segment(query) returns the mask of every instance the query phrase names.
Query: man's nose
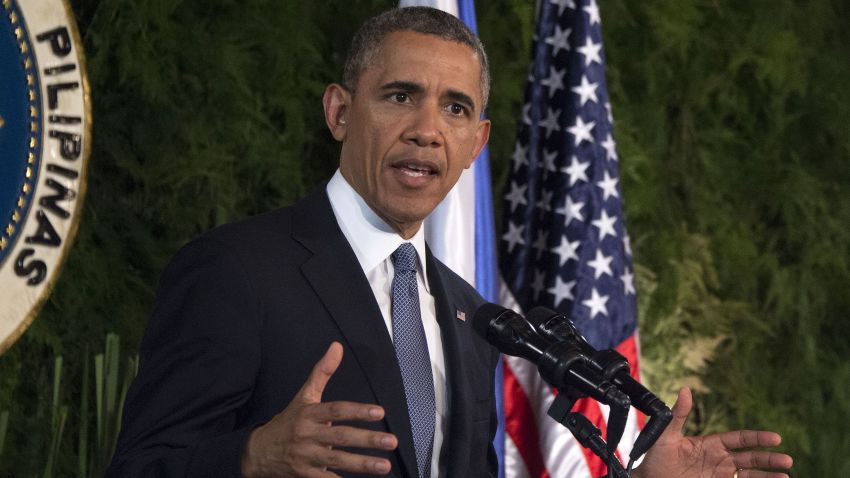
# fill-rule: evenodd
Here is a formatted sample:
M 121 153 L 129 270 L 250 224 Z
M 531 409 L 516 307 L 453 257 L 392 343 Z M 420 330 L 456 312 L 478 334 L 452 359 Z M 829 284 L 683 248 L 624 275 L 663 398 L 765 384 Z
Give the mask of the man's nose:
M 422 147 L 437 147 L 443 145 L 443 126 L 441 112 L 438 106 L 430 104 L 423 104 L 413 113 L 410 123 L 406 129 L 404 135 L 404 140 L 415 144 Z

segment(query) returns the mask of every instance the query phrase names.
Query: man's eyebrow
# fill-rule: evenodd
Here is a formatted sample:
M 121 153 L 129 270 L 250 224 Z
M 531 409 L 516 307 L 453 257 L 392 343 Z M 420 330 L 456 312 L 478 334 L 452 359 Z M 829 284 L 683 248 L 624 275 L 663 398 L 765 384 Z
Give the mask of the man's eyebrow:
M 419 93 L 425 90 L 421 85 L 414 82 L 406 81 L 394 81 L 382 85 L 380 89 L 386 91 L 390 90 L 407 92 L 408 93 Z
M 398 81 L 394 81 L 384 84 L 379 88 L 383 91 L 400 91 L 408 93 L 420 93 L 424 91 L 424 87 L 417 83 L 409 81 L 400 80 Z M 449 90 L 446 94 L 446 98 L 454 102 L 460 103 L 474 111 L 475 109 L 475 103 L 471 96 L 461 91 L 455 90 Z
M 460 91 L 454 90 L 449 90 L 446 95 L 448 99 L 455 102 L 460 103 L 469 108 L 470 110 L 475 111 L 475 103 L 473 99 L 468 95 Z

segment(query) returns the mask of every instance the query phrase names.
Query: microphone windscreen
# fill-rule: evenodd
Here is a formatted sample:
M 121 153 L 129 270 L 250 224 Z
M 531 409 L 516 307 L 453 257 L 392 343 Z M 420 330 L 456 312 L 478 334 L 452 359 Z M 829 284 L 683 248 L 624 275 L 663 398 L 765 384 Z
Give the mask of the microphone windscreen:
M 540 326 L 553 317 L 561 314 L 542 306 L 537 306 L 528 311 L 525 317 L 528 322 L 533 325 L 538 331 Z
M 472 322 L 473 328 L 481 337 L 488 341 L 490 325 L 494 319 L 498 317 L 503 313 L 510 310 L 497 304 L 491 303 L 485 303 L 477 309 L 474 314 Z
M 583 353 L 590 357 L 597 351 L 586 340 L 572 322 L 564 315 L 550 309 L 540 306 L 530 309 L 525 319 L 531 324 L 536 332 L 551 342 L 568 341 L 581 348 Z

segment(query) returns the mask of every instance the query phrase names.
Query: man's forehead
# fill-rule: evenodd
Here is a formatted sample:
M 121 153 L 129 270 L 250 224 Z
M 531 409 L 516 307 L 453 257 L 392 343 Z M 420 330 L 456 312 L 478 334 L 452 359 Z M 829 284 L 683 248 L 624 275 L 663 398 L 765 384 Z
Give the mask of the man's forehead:
M 414 31 L 402 30 L 387 33 L 381 40 L 378 47 L 375 52 L 376 59 L 396 55 L 404 56 L 409 54 L 414 55 L 418 53 L 410 48 L 413 47 L 421 47 L 425 50 L 431 50 L 440 46 L 450 49 L 467 58 L 478 66 L 477 62 L 479 61 L 476 51 L 473 47 L 464 43 L 450 39 L 445 38 L 435 34 L 428 34 Z M 433 58 L 432 54 L 429 58 Z
M 416 82 L 417 78 L 424 78 L 436 76 L 447 83 L 454 84 L 454 88 L 474 89 L 468 93 L 480 96 L 481 74 L 480 62 L 474 49 L 468 45 L 433 35 L 410 31 L 396 31 L 386 35 L 363 70 L 361 78 L 367 75 L 372 76 L 376 75 L 385 81 L 409 81 Z M 407 78 L 393 78 L 394 75 L 407 75 Z

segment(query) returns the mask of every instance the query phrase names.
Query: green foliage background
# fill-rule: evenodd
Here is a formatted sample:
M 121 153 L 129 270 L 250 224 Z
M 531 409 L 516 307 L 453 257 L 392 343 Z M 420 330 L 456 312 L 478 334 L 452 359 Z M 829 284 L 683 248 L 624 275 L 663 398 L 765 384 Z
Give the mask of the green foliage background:
M 601 0 L 608 69 L 628 221 L 638 270 L 643 371 L 647 381 L 671 403 L 681 383 L 697 388 L 697 410 L 689 426 L 694 433 L 752 426 L 780 431 L 796 461 L 793 476 L 850 476 L 850 293 L 850 31 L 850 5 L 841 0 L 689 0 Z M 35 324 L 0 360 L 0 410 L 9 410 L 8 432 L 0 453 L 0 476 L 44 476 L 44 455 L 55 435 L 57 409 L 67 413 L 53 468 L 58 476 L 96 474 L 103 448 L 79 446 L 94 440 L 94 406 L 85 407 L 95 383 L 93 354 L 104 350 L 107 332 L 119 333 L 125 358 L 138 346 L 159 275 L 169 257 L 190 238 L 215 225 L 291 203 L 328 176 L 335 167 L 337 148 L 324 128 L 319 100 L 325 84 L 339 78 L 347 42 L 360 21 L 395 2 L 372 0 L 323 1 L 231 0 L 81 0 L 72 2 L 87 53 L 94 112 L 94 138 L 85 210 L 76 242 L 57 287 Z M 531 0 L 477 1 L 480 32 L 491 56 L 495 82 L 489 114 L 495 124 L 490 147 L 497 196 L 506 177 L 530 50 L 534 4 Z M 55 356 L 64 357 L 60 388 L 55 386 Z M 112 338 L 107 356 L 118 354 Z

